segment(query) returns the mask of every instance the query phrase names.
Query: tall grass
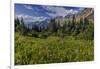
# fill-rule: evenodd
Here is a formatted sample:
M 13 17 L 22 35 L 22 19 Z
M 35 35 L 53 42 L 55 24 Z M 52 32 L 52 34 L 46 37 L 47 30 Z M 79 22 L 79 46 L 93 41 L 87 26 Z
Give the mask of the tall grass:
M 73 36 L 66 36 L 63 38 L 55 36 L 50 36 L 46 38 L 43 39 L 39 38 L 31 37 L 27 36 L 23 36 L 18 33 L 15 33 L 15 64 L 18 65 L 34 64 L 38 64 L 53 63 L 71 62 L 87 61 L 90 61 L 94 59 L 94 47 L 93 40 L 75 39 Z

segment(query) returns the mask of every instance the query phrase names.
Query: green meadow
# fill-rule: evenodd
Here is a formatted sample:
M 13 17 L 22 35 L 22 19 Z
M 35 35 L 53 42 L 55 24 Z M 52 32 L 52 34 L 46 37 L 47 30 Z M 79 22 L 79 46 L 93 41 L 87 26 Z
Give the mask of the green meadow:
M 93 40 L 87 40 L 77 39 L 72 36 L 67 36 L 63 38 L 55 36 L 49 36 L 48 38 L 44 39 L 25 36 L 20 35 L 19 33 L 15 33 L 15 64 L 18 65 L 33 64 L 37 64 L 52 63 L 70 62 L 88 61 L 90 61 L 94 59 L 94 47 Z

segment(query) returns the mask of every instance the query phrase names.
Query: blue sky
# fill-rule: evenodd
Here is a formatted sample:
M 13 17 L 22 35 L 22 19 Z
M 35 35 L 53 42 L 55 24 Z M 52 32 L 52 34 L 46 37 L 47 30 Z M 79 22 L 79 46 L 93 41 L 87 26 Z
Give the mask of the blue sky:
M 66 16 L 69 14 L 75 14 L 82 10 L 83 9 L 85 8 L 77 7 L 61 6 L 55 6 L 43 5 L 39 5 L 25 4 L 15 4 L 15 17 L 20 17 L 18 18 L 23 17 L 24 21 L 27 22 L 31 22 L 42 21 L 46 19 L 53 18 L 59 16 L 65 17 Z

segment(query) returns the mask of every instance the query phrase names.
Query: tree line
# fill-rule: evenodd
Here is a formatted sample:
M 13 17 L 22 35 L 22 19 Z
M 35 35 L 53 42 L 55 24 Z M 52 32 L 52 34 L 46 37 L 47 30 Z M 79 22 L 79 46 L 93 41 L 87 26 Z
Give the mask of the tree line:
M 70 36 L 77 36 L 77 38 L 91 40 L 93 40 L 94 36 L 94 23 L 90 21 L 88 20 L 90 19 L 84 18 L 80 18 L 79 21 L 76 21 L 76 18 L 74 14 L 71 21 L 70 19 L 68 20 L 63 22 L 63 24 L 62 26 L 59 20 L 57 23 L 56 18 L 50 20 L 50 23 L 49 21 L 48 25 L 46 29 L 44 26 L 39 27 L 38 25 L 33 25 L 31 29 L 27 26 L 25 24 L 23 18 L 19 18 L 21 19 L 17 18 L 15 20 L 15 32 L 18 32 L 22 35 L 26 36 L 30 36 L 38 38 L 45 38 L 51 35 L 54 36 L 58 36 L 63 37 L 72 35 Z

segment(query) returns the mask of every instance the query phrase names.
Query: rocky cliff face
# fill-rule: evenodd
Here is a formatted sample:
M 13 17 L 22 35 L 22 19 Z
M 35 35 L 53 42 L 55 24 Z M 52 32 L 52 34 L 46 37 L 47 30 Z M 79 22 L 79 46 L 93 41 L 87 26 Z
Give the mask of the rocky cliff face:
M 80 19 L 78 18 L 84 18 L 82 19 L 87 18 L 90 19 L 88 20 L 94 21 L 94 9 L 92 8 L 86 8 L 84 9 L 77 14 L 76 15 L 76 20 Z
M 64 17 L 56 17 L 55 20 L 56 22 L 61 24 L 62 26 L 66 20 L 66 22 L 71 21 L 72 21 L 74 15 L 75 17 L 76 22 L 79 22 L 82 17 L 82 19 L 87 18 L 90 22 L 91 20 L 93 24 L 94 18 L 94 9 L 92 8 L 85 8 L 76 14 L 71 14 L 67 15 Z

